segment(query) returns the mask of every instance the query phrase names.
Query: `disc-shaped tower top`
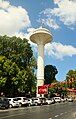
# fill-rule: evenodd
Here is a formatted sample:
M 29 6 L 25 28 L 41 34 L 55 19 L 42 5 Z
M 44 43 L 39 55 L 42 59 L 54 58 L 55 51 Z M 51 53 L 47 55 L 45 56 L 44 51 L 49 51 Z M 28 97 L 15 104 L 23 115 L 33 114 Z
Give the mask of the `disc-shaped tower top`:
M 39 28 L 35 30 L 34 31 L 30 37 L 30 40 L 35 43 L 38 44 L 44 44 L 44 46 L 47 42 L 48 43 L 52 41 L 52 35 L 50 31 L 48 29 L 40 27 L 41 28 Z

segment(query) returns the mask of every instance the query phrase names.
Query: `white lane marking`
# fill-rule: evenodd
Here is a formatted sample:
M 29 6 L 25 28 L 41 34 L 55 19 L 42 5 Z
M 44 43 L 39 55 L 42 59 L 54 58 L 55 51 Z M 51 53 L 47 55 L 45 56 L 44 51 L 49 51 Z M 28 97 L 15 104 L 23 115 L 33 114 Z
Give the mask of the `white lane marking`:
M 68 112 L 63 112 L 66 113 Z
M 49 118 L 47 119 L 51 119 L 53 118 Z
M 0 110 L 0 112 L 5 112 L 14 110 L 25 109 L 24 107 L 19 107 L 21 108 L 11 108 L 3 110 Z M 27 108 L 28 108 L 28 107 L 27 106 Z
M 63 113 L 60 113 L 60 115 L 63 115 Z
M 12 117 L 25 114 L 26 113 L 21 113 L 21 114 L 9 115 L 4 117 L 0 117 L 0 119 L 4 119 L 8 117 L 8 118 L 11 117 Z
M 58 117 L 60 115 L 55 115 L 55 117 Z

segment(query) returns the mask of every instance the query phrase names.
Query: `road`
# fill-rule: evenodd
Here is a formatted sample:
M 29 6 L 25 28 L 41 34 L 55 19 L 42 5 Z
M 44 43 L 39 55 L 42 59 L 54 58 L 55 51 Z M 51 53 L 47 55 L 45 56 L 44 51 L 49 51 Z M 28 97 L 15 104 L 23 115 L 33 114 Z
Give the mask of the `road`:
M 45 105 L 39 106 L 28 107 L 16 108 L 4 110 L 0 110 L 0 119 L 76 119 L 76 102 L 64 102 L 66 103 L 61 103 L 49 105 Z

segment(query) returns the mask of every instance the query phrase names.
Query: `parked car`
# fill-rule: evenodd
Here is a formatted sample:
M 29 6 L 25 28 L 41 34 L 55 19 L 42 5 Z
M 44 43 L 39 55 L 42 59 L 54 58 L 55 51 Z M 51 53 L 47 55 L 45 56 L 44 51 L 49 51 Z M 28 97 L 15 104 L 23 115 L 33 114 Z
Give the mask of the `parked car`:
M 61 102 L 61 98 L 59 97 L 53 97 L 53 98 L 56 103 L 59 102 L 60 103 Z
M 8 98 L 9 102 L 9 106 L 10 108 L 13 107 L 19 107 L 19 103 L 17 98 Z
M 47 104 L 46 99 L 45 97 L 39 97 L 40 101 L 41 101 L 41 105 L 43 105 Z
M 67 101 L 67 97 L 64 97 L 64 100 Z
M 72 97 L 68 97 L 67 100 L 69 102 L 73 102 L 73 98 Z
M 34 101 L 35 105 L 41 105 L 41 101 L 39 97 L 35 98 L 34 97 Z
M 28 106 L 34 106 L 38 104 L 34 101 L 34 98 L 29 98 L 28 101 L 29 105 L 28 103 Z
M 44 97 L 36 97 L 38 98 L 34 98 L 35 105 L 41 105 L 48 104 L 46 102 L 46 98 Z
M 28 99 L 25 97 L 16 97 L 19 103 L 19 106 L 28 106 L 29 102 L 28 104 Z
M 9 100 L 5 97 L 0 97 L 0 108 L 9 108 Z
M 61 102 L 65 102 L 67 100 L 65 98 L 61 98 Z
M 55 102 L 53 98 L 46 98 L 46 103 L 49 105 L 55 103 Z

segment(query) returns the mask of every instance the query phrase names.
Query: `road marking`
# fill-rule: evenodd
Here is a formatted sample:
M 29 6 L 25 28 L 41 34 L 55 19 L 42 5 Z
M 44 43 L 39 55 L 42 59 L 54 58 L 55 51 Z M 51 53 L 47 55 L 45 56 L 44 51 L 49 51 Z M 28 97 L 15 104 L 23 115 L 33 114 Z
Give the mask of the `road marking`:
M 47 119 L 51 119 L 53 118 L 49 118 Z
M 21 113 L 21 114 L 9 115 L 4 117 L 0 117 L 0 119 L 4 119 L 8 117 L 8 118 L 11 117 L 12 117 L 25 114 L 26 113 Z
M 0 112 L 5 112 L 14 110 L 25 109 L 25 107 L 21 107 L 19 108 L 11 108 L 3 110 L 0 110 Z M 28 107 L 27 106 L 27 108 L 28 108 Z
M 60 113 L 60 115 L 63 115 L 63 113 Z
M 60 115 L 55 115 L 55 117 L 58 117 Z
M 65 113 L 67 113 L 66 111 Z

